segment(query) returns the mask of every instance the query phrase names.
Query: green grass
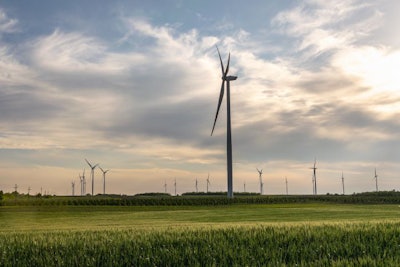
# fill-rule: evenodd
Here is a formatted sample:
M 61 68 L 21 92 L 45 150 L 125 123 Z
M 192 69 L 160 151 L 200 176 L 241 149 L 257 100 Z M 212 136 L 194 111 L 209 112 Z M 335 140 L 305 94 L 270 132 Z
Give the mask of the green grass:
M 200 206 L 73 206 L 0 206 L 0 266 L 400 266 L 400 207 L 396 205 L 279 204 L 261 205 Z
M 57 230 L 97 230 L 113 228 L 118 229 L 126 229 L 133 228 L 138 229 L 164 227 L 178 227 L 187 225 L 194 226 L 223 225 L 221 226 L 238 225 L 278 224 L 287 223 L 307 223 L 312 222 L 317 223 L 340 222 L 362 222 L 392 220 L 400 220 L 400 207 L 396 205 L 358 205 L 312 204 L 274 204 L 264 205 L 198 206 L 148 206 L 144 207 L 136 206 L 33 206 L 26 207 L 16 206 L 0 206 L 0 231 L 39 231 L 44 230 L 48 231 Z

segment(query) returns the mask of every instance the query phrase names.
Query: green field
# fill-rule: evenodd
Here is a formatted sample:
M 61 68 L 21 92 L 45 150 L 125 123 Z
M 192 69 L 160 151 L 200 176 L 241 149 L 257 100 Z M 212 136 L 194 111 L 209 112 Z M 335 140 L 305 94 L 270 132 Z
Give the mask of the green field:
M 309 204 L 266 204 L 215 206 L 0 206 L 0 266 L 297 266 L 400 266 L 400 207 L 396 205 L 368 205 L 307 203 Z

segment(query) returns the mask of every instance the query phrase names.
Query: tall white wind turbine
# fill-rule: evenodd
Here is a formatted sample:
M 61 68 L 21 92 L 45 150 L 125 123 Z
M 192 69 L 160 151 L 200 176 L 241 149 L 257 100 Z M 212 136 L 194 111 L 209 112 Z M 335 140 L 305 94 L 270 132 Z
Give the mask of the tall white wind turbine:
M 217 109 L 215 118 L 212 130 L 211 135 L 213 134 L 217 119 L 224 95 L 225 87 L 225 80 L 227 83 L 226 91 L 227 93 L 227 149 L 227 198 L 233 198 L 233 178 L 232 155 L 232 148 L 231 125 L 231 121 L 230 98 L 230 81 L 233 81 L 237 79 L 237 76 L 228 76 L 230 60 L 230 53 L 229 53 L 226 70 L 224 67 L 218 47 L 217 49 L 220 61 L 222 74 L 222 81 Z
M 110 170 L 103 170 L 99 165 L 99 167 L 103 174 L 103 195 L 105 195 L 105 194 L 106 189 L 105 191 L 106 183 L 105 181 L 107 180 L 105 179 L 106 177 L 106 173 Z
M 94 170 L 98 165 L 99 164 L 93 165 L 86 159 L 85 160 L 90 167 L 91 168 L 91 172 L 92 188 L 92 197 L 94 194 Z

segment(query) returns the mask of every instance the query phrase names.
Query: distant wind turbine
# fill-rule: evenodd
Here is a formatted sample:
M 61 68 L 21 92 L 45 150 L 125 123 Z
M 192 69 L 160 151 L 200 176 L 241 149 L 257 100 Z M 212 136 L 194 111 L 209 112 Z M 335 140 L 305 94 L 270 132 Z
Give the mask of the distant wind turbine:
M 380 191 L 378 189 L 378 174 L 377 176 L 376 167 L 375 169 L 375 175 L 373 179 L 375 179 L 376 183 L 376 192 Z
M 72 188 L 72 196 L 76 195 L 75 194 L 75 181 L 73 181 L 71 182 Z
M 165 193 L 167 193 L 167 184 L 165 179 L 164 188 Z
M 262 180 L 262 176 L 263 172 L 262 168 L 260 171 L 258 168 L 256 168 L 259 174 L 260 191 L 260 195 L 263 195 L 263 188 L 264 184 Z
M 223 63 L 221 57 L 218 47 L 217 49 L 220 61 L 222 73 L 222 78 L 221 76 L 222 81 L 217 109 L 215 118 L 212 130 L 211 135 L 212 136 L 216 123 L 224 95 L 225 85 L 225 80 L 227 83 L 227 88 L 226 86 L 227 96 L 227 154 L 227 198 L 233 198 L 233 178 L 232 155 L 232 149 L 231 126 L 231 121 L 230 98 L 230 81 L 233 81 L 237 79 L 237 76 L 228 76 L 230 60 L 230 53 L 229 53 L 226 70 L 224 68 Z
M 244 191 L 245 194 L 246 192 L 246 183 L 245 181 L 243 185 Z
M 316 166 L 316 159 L 315 157 L 314 166 L 309 169 L 312 169 L 313 171 L 313 175 L 312 179 L 313 187 L 313 194 L 316 195 L 317 195 L 317 185 L 316 170 L 317 169 Z
M 28 197 L 30 195 L 31 187 L 29 185 L 28 190 Z
M 83 183 L 83 195 L 86 195 L 86 183 L 85 172 L 85 168 L 84 168 L 82 177 Z
M 99 167 L 103 174 L 103 195 L 105 195 L 105 191 L 106 183 L 105 184 L 106 178 L 105 180 L 106 174 L 109 170 L 103 170 L 99 165 Z
M 342 172 L 342 178 L 341 176 L 342 184 L 342 188 L 343 196 L 345 194 L 345 190 L 344 179 L 343 170 Z
M 196 177 L 195 185 L 196 193 L 198 193 L 198 180 Z
M 175 191 L 174 189 L 175 195 L 176 197 L 177 193 L 177 186 L 176 179 L 175 179 L 174 183 L 174 187 Z
M 206 183 L 207 181 L 207 191 L 206 191 L 208 194 L 209 190 L 209 185 L 211 185 L 210 182 L 210 178 L 209 180 L 210 176 L 208 173 L 208 177 Z
M 90 167 L 91 168 L 91 172 L 92 186 L 92 197 L 94 194 L 94 170 L 98 165 L 99 164 L 93 165 L 86 159 L 85 160 Z
M 287 177 L 285 177 L 286 191 L 286 195 L 288 195 L 288 182 Z

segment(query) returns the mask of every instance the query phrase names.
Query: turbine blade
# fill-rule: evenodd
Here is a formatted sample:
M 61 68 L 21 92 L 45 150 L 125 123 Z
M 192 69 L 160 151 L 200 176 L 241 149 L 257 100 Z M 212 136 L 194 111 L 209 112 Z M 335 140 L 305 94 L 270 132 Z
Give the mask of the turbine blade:
M 222 83 L 220 93 L 220 95 L 217 108 L 216 114 L 212 130 L 211 135 L 212 136 L 213 134 L 218 116 L 221 104 L 222 104 L 223 96 L 224 96 L 224 92 L 225 80 L 223 80 Z
M 103 172 L 105 171 L 99 166 L 100 170 Z
M 229 53 L 227 66 L 225 71 L 224 76 L 225 78 L 227 75 L 229 70 L 230 60 L 230 53 Z
M 218 46 L 216 46 L 218 53 L 220 61 L 221 67 L 222 75 L 224 78 L 224 68 L 221 56 L 219 51 Z
M 92 166 L 89 161 L 85 158 L 86 163 L 92 168 Z

